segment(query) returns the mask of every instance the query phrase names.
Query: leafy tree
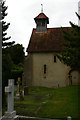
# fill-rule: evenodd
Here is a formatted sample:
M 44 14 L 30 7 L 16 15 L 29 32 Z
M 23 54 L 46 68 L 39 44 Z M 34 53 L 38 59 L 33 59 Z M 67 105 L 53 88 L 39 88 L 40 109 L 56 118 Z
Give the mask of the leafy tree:
M 70 21 L 71 29 L 69 33 L 63 30 L 63 28 L 62 28 L 64 35 L 65 42 L 64 46 L 64 50 L 59 54 L 61 55 L 58 55 L 58 58 L 68 66 L 72 67 L 70 68 L 79 69 L 80 67 L 80 27 L 79 26 L 74 24 L 71 22 Z M 80 20 L 80 17 L 77 13 L 77 15 Z
M 12 60 L 9 54 L 3 54 L 2 57 L 2 63 L 3 61 L 2 67 L 2 71 L 3 75 L 2 73 L 3 83 L 3 88 L 4 88 L 6 84 L 7 86 L 7 82 L 10 77 L 11 71 L 12 67 L 13 69 L 13 65 L 14 65 Z
M 18 44 L 17 44 L 13 46 L 11 46 L 10 54 L 12 59 L 15 65 L 16 64 L 23 63 L 24 61 L 24 47 L 22 45 Z M 16 59 L 15 60 L 15 58 L 16 58 Z
M 24 47 L 22 45 L 18 44 L 14 45 L 10 47 L 3 48 L 3 54 L 8 55 L 9 54 L 13 63 L 13 67 L 11 69 L 11 73 L 10 71 L 9 77 L 15 79 L 15 84 L 16 82 L 18 77 L 21 77 L 22 78 L 23 69 L 24 55 Z M 6 65 L 7 67 L 7 64 Z
M 17 65 L 17 64 L 25 62 L 24 61 L 24 47 L 23 46 L 19 44 L 16 44 L 10 47 L 5 47 L 7 48 L 3 49 L 3 53 L 6 54 L 10 54 L 11 58 L 13 62 L 13 63 Z
M 20 63 L 18 64 L 13 66 L 12 70 L 11 71 L 11 78 L 15 79 L 15 85 L 17 82 L 18 77 L 20 77 L 22 81 L 22 76 L 24 68 L 22 63 Z
M 10 39 L 12 37 L 6 37 L 7 33 L 8 32 L 6 32 L 9 27 L 10 23 L 6 23 L 6 21 L 4 21 L 4 20 L 7 15 L 6 11 L 8 7 L 5 6 L 5 1 L 1 1 L 3 2 L 1 3 L 2 7 L 0 8 L 2 8 L 1 12 L 2 20 L 2 45 L 3 47 L 8 46 L 10 46 L 14 44 L 15 42 L 14 41 L 10 42 L 5 42 L 5 41 Z
M 4 108 L 6 104 L 6 98 L 5 93 L 4 89 L 5 91 L 5 85 L 6 87 L 8 83 L 8 79 L 10 79 L 11 70 L 13 66 L 13 62 L 9 54 L 2 54 L 2 104 Z
M 2 99 L 4 100 L 2 100 L 4 107 L 6 102 L 5 99 L 6 98 L 4 92 L 5 94 L 4 89 L 7 84 L 8 79 L 10 78 L 11 71 L 13 64 L 13 62 L 11 58 L 10 54 L 7 54 L 3 53 L 3 49 L 2 52 L 2 97 L 3 95 Z M 6 11 L 8 7 L 5 6 L 5 1 L 1 1 L 3 2 L 0 2 L 0 20 L 2 27 L 2 46 L 3 48 L 9 46 L 13 45 L 15 42 L 14 41 L 10 42 L 8 40 L 12 37 L 6 37 L 7 33 L 6 31 L 8 30 L 10 23 L 6 23 L 5 18 L 7 15 Z M 6 41 L 8 42 L 5 42 Z
M 6 98 L 4 92 L 5 94 L 4 89 L 7 83 L 9 76 L 9 75 L 11 71 L 12 65 L 12 61 L 10 55 L 2 54 L 2 102 L 5 107 L 5 102 L 6 104 L 5 99 Z M 6 32 L 10 24 L 11 23 L 6 23 L 4 20 L 4 19 L 7 15 L 6 11 L 8 7 L 5 6 L 5 2 L 4 1 L 0 1 L 0 21 L 2 29 L 2 46 L 4 47 L 8 45 L 11 45 L 10 42 L 5 42 L 5 41 L 10 39 L 12 37 L 4 37 L 8 34 Z

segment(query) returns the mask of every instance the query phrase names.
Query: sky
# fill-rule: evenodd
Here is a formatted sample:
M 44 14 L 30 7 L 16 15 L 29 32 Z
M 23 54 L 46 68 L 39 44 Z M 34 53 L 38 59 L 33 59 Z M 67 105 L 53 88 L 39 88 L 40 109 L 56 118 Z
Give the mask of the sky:
M 49 19 L 49 21 L 48 28 L 63 27 L 68 27 L 70 26 L 69 21 L 71 21 L 75 24 L 78 24 L 78 19 L 75 13 L 76 12 L 78 12 L 78 4 L 79 0 L 6 0 L 6 6 L 8 6 L 7 12 L 8 14 L 5 19 L 7 23 L 10 23 L 10 25 L 7 31 L 8 35 L 6 36 L 11 36 L 10 42 L 11 41 L 15 41 L 16 45 L 18 43 L 23 45 L 25 53 L 26 55 L 26 49 L 28 46 L 31 35 L 33 28 L 36 28 L 36 25 L 34 19 L 40 12 L 41 14 L 41 4 L 43 4 L 43 11 L 45 14 Z

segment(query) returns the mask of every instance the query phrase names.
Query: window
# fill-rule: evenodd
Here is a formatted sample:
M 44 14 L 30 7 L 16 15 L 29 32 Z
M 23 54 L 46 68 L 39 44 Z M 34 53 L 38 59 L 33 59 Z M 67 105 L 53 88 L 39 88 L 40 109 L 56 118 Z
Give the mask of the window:
M 41 23 L 39 21 L 37 24 L 37 27 L 41 25 Z
M 44 74 L 46 74 L 46 64 L 44 64 Z
M 56 62 L 56 56 L 54 56 L 54 62 Z
M 45 21 L 42 21 L 42 26 L 45 26 Z

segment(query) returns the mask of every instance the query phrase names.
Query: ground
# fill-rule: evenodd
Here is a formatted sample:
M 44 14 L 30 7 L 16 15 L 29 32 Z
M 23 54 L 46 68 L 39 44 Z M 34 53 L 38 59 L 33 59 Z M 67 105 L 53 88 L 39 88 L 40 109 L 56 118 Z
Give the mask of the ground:
M 20 101 L 15 100 L 15 109 L 17 112 L 17 114 L 26 116 L 30 116 L 44 118 L 67 118 L 67 116 L 71 116 L 73 118 L 80 118 L 80 104 L 79 102 L 80 98 L 79 94 L 80 88 L 80 86 L 67 86 L 69 87 L 65 87 L 56 89 L 41 87 L 29 87 L 28 91 L 28 95 L 26 96 L 24 96 L 24 100 Z

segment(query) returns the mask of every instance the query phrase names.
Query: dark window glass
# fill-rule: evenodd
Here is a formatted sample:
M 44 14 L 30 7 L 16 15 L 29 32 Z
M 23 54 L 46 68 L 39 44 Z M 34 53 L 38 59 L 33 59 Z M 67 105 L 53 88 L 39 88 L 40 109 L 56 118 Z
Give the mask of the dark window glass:
M 46 74 L 46 64 L 44 64 L 44 74 Z
M 42 26 L 45 26 L 45 21 L 42 21 Z
M 54 56 L 54 62 L 56 62 L 56 56 Z

